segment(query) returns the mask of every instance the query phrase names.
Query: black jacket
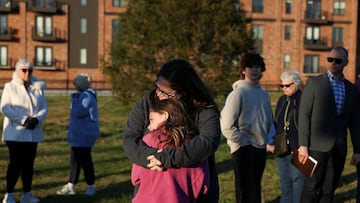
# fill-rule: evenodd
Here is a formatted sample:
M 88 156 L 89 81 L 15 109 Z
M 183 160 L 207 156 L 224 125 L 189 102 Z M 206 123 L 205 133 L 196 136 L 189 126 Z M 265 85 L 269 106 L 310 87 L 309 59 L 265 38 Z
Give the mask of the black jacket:
M 300 104 L 301 90 L 296 91 L 293 95 L 289 97 L 285 95 L 283 95 L 279 98 L 275 111 L 275 121 L 276 133 L 279 134 L 284 131 L 284 119 L 286 107 L 289 101 L 290 103 L 287 115 L 287 118 L 290 125 L 289 126 L 289 133 L 288 131 L 289 139 L 289 146 L 291 151 L 293 151 L 298 148 L 298 118 L 299 108 Z M 286 99 L 288 98 L 289 100 Z

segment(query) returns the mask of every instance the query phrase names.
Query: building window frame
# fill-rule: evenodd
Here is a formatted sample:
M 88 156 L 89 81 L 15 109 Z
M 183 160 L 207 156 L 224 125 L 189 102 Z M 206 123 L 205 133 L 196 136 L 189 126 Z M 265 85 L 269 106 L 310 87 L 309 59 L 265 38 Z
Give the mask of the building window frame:
M 55 0 L 36 0 L 35 2 L 35 6 L 37 7 L 50 8 L 54 7 L 55 5 Z
M 125 7 L 126 1 L 127 0 L 112 0 L 112 6 L 115 7 Z
M 0 47 L 0 66 L 8 66 L 8 47 L 3 45 L 1 46 Z
M 262 0 L 252 0 L 252 12 L 255 13 L 263 13 L 264 9 L 264 1 Z
M 86 6 L 87 4 L 87 0 L 80 0 L 80 5 L 82 6 Z
M 52 67 L 53 65 L 53 48 L 49 46 L 36 46 L 35 49 L 35 66 L 48 67 Z
M 291 38 L 291 26 L 287 25 L 284 27 L 284 40 L 290 40 Z
M 291 58 L 290 54 L 284 54 L 283 59 L 284 61 L 283 62 L 284 64 L 283 65 L 284 69 L 289 69 L 290 68 Z
M 333 12 L 335 16 L 341 16 L 345 15 L 346 3 L 345 1 L 341 0 L 335 0 L 333 4 Z
M 332 39 L 333 47 L 342 46 L 343 46 L 344 40 L 344 28 L 342 27 L 333 27 L 332 35 Z
M 319 63 L 320 57 L 319 55 L 305 55 L 304 58 L 304 68 L 303 70 L 304 74 L 316 74 L 320 73 L 320 67 Z
M 81 18 L 80 19 L 80 33 L 82 34 L 86 34 L 87 32 L 87 18 L 83 17 Z
M 4 35 L 9 34 L 8 20 L 8 16 L 6 15 L 0 15 L 0 35 Z
M 252 27 L 253 36 L 255 40 L 255 43 L 256 51 L 261 54 L 262 52 L 263 40 L 264 26 L 260 24 L 253 24 Z
M 51 16 L 38 15 L 34 17 L 36 18 L 35 22 L 36 24 L 36 28 L 35 32 L 37 36 L 52 36 L 53 34 L 53 20 Z
M 87 59 L 87 49 L 85 48 L 81 48 L 80 51 L 80 64 L 83 65 L 87 64 L 88 60 Z
M 292 0 L 286 0 L 285 3 L 285 13 L 287 14 L 291 14 L 291 10 Z

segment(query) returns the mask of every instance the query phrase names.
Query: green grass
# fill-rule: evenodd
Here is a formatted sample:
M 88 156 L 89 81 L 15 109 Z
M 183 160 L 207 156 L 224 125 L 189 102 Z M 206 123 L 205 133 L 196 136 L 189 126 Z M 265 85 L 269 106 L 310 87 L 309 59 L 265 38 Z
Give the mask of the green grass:
M 89 198 L 81 194 L 85 191 L 86 185 L 84 182 L 82 172 L 79 183 L 76 186 L 78 194 L 73 196 L 56 196 L 56 190 L 60 189 L 67 180 L 69 172 L 70 146 L 65 140 L 69 111 L 69 97 L 54 96 L 47 98 L 49 109 L 49 113 L 44 124 L 45 142 L 39 144 L 37 155 L 35 162 L 35 171 L 33 183 L 33 194 L 41 198 L 41 203 L 82 203 L 124 203 L 131 202 L 131 198 L 133 189 L 130 180 L 130 176 L 131 164 L 125 155 L 122 146 L 121 134 L 129 112 L 133 106 L 123 106 L 111 97 L 99 97 L 98 100 L 101 128 L 101 134 L 93 150 L 93 156 L 96 175 L 96 180 L 97 196 Z M 224 138 L 222 137 L 220 146 L 216 153 L 217 169 L 219 174 L 220 190 L 220 203 L 230 203 L 235 202 L 234 197 L 234 180 L 230 153 Z M 279 180 L 277 170 L 276 159 L 274 155 L 268 154 L 266 166 L 262 181 L 262 190 L 263 202 L 277 202 L 277 199 L 280 194 L 279 187 Z M 336 198 L 335 202 L 355 202 L 356 180 L 356 176 L 355 167 L 349 164 L 350 155 L 348 158 L 340 185 L 336 192 Z M 8 153 L 5 143 L 0 143 L 0 198 L 2 198 L 6 187 L 6 169 L 8 161 Z M 19 178 L 16 188 L 15 197 L 19 199 L 21 192 L 21 182 Z M 348 154 L 352 155 L 352 149 L 350 144 Z M 276 102 L 277 93 L 272 100 L 272 103 Z

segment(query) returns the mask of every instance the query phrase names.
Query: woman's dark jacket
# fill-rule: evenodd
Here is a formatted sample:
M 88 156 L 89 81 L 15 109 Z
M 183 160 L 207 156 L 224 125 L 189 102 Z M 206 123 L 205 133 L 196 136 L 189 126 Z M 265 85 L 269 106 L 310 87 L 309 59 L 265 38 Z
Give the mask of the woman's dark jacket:
M 283 132 L 284 128 L 284 118 L 286 110 L 286 108 L 289 102 L 290 102 L 287 113 L 287 119 L 289 122 L 289 133 L 288 131 L 289 139 L 289 146 L 291 151 L 293 151 L 299 147 L 298 140 L 298 118 L 300 99 L 301 94 L 301 90 L 299 90 L 289 97 L 285 95 L 282 95 L 278 100 L 275 112 L 275 121 L 276 133 L 279 134 Z

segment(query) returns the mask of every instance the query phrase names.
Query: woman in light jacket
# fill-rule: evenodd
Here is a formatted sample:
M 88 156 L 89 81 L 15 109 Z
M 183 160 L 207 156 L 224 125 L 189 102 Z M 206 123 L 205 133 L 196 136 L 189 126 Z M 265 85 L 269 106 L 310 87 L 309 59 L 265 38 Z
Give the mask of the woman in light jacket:
M 3 90 L 0 107 L 1 112 L 4 116 L 3 131 L 2 140 L 5 141 L 8 148 L 10 161 L 7 170 L 7 191 L 2 203 L 10 203 L 15 202 L 13 193 L 18 177 L 21 175 L 23 186 L 23 193 L 20 202 L 39 202 L 39 199 L 35 197 L 30 193 L 32 185 L 33 172 L 34 162 L 36 154 L 38 142 L 44 141 L 42 127 L 41 123 L 45 118 L 48 112 L 48 108 L 43 90 L 47 87 L 45 83 L 32 75 L 33 70 L 33 66 L 31 62 L 25 59 L 20 59 L 17 63 L 11 81 L 6 83 Z

